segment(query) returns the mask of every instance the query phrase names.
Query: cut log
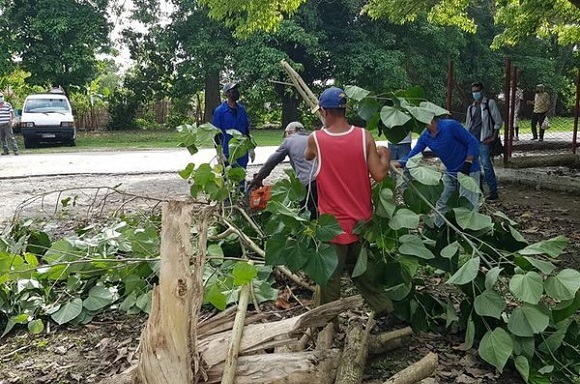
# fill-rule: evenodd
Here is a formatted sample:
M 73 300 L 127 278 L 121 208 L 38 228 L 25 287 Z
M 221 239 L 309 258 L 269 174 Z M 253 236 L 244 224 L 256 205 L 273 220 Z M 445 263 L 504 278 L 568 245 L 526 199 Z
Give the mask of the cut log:
M 413 331 L 410 327 L 406 327 L 401 329 L 376 335 L 371 335 L 369 339 L 369 345 L 368 349 L 369 353 L 375 355 L 384 353 L 392 350 L 402 346 L 402 342 L 401 338 L 412 335 Z
M 263 383 L 282 384 L 302 384 L 309 383 L 316 384 L 325 382 L 318 380 L 319 372 L 323 366 L 325 370 L 329 370 L 328 374 L 333 375 L 338 365 L 340 357 L 340 350 L 336 349 L 330 350 L 312 351 L 297 353 L 267 354 L 248 356 L 241 356 L 238 360 L 238 367 L 236 375 L 236 384 L 259 384 Z M 221 374 L 224 366 L 223 363 L 211 368 L 208 372 L 208 379 L 207 383 L 211 384 L 220 382 Z
M 412 384 L 420 381 L 432 375 L 437 367 L 438 365 L 438 355 L 431 352 L 420 360 L 394 375 L 382 384 Z
M 368 352 L 368 338 L 370 330 L 374 325 L 374 311 L 369 318 L 364 331 L 360 324 L 352 323 L 347 328 L 346 340 L 341 360 L 335 382 L 337 384 L 359 384 L 361 383 Z
M 205 260 L 208 219 L 211 207 L 204 208 L 199 214 L 200 221 L 198 225 L 200 235 L 197 255 L 194 254 L 191 242 L 191 233 L 194 205 L 189 202 L 171 201 L 162 207 L 161 260 L 159 284 L 153 291 L 150 317 L 141 337 L 141 354 L 135 376 L 135 383 L 150 384 L 196 383 L 203 374 L 197 349 L 197 320 L 203 297 L 202 266 Z
M 282 335 L 292 335 L 302 329 L 313 327 L 325 326 L 329 320 L 348 309 L 360 307 L 363 302 L 361 296 L 357 295 L 322 305 L 307 312 L 299 316 L 279 321 L 261 324 L 250 324 L 245 328 L 240 347 L 241 352 L 251 349 L 253 349 Z M 204 361 L 210 368 L 224 361 L 231 336 L 231 331 L 226 331 L 218 334 L 212 335 L 199 341 L 199 349 Z

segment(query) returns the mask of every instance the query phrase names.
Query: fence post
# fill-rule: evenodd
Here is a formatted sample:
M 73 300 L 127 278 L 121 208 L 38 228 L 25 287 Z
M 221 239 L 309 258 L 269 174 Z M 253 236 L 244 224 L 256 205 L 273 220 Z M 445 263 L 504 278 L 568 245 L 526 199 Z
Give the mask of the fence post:
M 449 60 L 448 64 L 447 83 L 447 89 L 446 106 L 447 110 L 451 113 L 452 108 L 452 104 L 453 82 L 453 61 Z
M 576 86 L 576 91 L 575 110 L 574 123 L 572 143 L 572 150 L 573 154 L 576 154 L 577 146 L 578 118 L 579 120 L 580 106 L 580 67 L 578 70 Z
M 506 125 L 506 129 L 508 132 L 508 139 L 505 143 L 505 157 L 510 160 L 513 148 L 514 128 L 515 117 L 516 111 L 515 112 L 516 98 L 516 92 L 518 84 L 518 68 L 514 66 L 512 68 L 512 75 L 510 91 L 509 117 L 508 124 Z
M 511 61 L 508 57 L 505 60 L 505 71 L 504 96 L 505 100 L 504 105 L 504 122 L 506 122 L 506 126 L 509 125 L 509 121 L 510 109 L 509 107 L 510 103 L 510 90 L 511 68 Z M 508 129 L 504 129 L 504 143 L 508 143 L 507 142 L 509 138 L 509 134 Z M 507 165 L 508 161 L 506 154 L 506 149 L 504 146 L 504 154 L 503 159 L 504 165 Z

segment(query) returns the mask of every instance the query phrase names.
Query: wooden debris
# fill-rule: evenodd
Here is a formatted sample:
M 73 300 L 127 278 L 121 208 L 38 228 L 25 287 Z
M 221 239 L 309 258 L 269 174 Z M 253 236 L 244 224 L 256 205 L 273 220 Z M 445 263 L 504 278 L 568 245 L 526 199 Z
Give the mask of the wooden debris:
M 437 367 L 438 365 L 438 355 L 431 352 L 420 360 L 394 375 L 382 384 L 412 384 L 420 381 L 432 375 Z

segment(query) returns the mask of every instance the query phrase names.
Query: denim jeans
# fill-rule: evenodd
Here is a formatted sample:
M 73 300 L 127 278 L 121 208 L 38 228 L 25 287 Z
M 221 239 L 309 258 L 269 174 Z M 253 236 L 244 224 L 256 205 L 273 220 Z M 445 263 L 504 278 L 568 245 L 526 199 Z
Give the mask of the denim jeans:
M 493 166 L 491 159 L 491 146 L 480 142 L 479 150 L 480 148 L 480 161 L 484 175 L 485 181 L 488 187 L 489 193 L 491 195 L 497 194 L 497 181 Z
M 411 143 L 407 143 L 399 144 L 388 143 L 388 147 L 391 152 L 391 160 L 398 160 L 402 158 L 408 154 L 411 150 Z
M 448 200 L 453 193 L 459 188 L 459 195 L 468 199 L 471 203 L 473 210 L 478 210 L 480 205 L 480 196 L 479 192 L 474 192 L 466 189 L 459 185 L 456 174 L 444 173 L 442 178 L 444 185 L 444 189 L 436 204 L 437 211 L 444 215 L 448 212 Z M 441 227 L 444 223 L 443 217 L 435 213 L 434 222 L 437 227 Z M 480 171 L 471 172 L 469 176 L 473 178 L 478 186 L 480 181 Z

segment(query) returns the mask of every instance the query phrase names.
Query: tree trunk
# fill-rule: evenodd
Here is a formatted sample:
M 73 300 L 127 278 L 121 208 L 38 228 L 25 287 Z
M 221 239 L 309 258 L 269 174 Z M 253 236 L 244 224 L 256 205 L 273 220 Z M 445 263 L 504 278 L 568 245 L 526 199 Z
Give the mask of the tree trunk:
M 206 74 L 205 81 L 205 104 L 204 108 L 203 121 L 207 122 L 211 121 L 215 108 L 220 105 L 221 99 L 220 97 L 221 93 L 221 89 L 219 81 L 219 71 L 215 70 L 210 73 Z
M 135 383 L 152 384 L 196 383 L 201 375 L 200 359 L 197 347 L 197 321 L 203 297 L 202 267 L 205 261 L 208 218 L 211 208 L 206 208 L 198 214 L 199 241 L 197 255 L 193 251 L 193 247 L 190 241 L 194 207 L 193 203 L 172 201 L 164 205 L 162 213 L 161 262 L 159 284 L 153 291 L 151 314 L 142 334 L 141 354 L 136 372 Z
M 297 109 L 299 104 L 299 100 L 295 94 L 287 92 L 282 92 L 280 96 L 282 101 L 282 128 L 286 127 L 288 123 L 299 120 L 298 111 Z

